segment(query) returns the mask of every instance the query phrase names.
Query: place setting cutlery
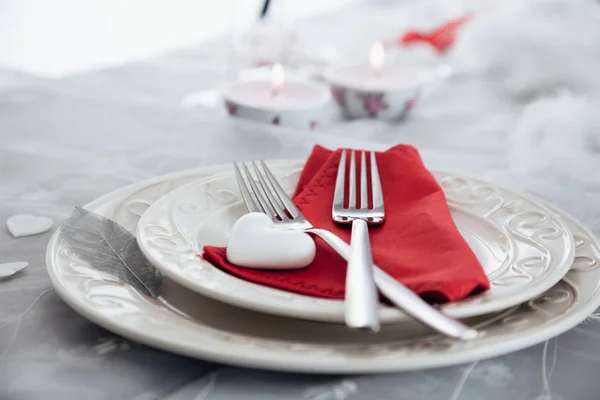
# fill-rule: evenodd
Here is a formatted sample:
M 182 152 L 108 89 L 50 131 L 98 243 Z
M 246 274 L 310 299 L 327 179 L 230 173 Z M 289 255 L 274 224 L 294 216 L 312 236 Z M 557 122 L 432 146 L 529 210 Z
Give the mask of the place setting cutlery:
M 336 188 L 332 208 L 332 218 L 337 222 L 352 223 L 352 234 L 359 234 L 355 239 L 353 248 L 331 232 L 313 227 L 300 212 L 278 182 L 264 161 L 259 161 L 262 171 L 254 161 L 252 164 L 254 175 L 244 163 L 241 168 L 234 163 L 237 180 L 243 200 L 249 212 L 263 212 L 271 217 L 276 227 L 283 229 L 298 229 L 315 235 L 321 238 L 349 263 L 346 285 L 347 292 L 345 313 L 346 323 L 353 328 L 377 331 L 379 329 L 377 292 L 375 288 L 375 282 L 381 291 L 397 306 L 417 320 L 448 336 L 464 340 L 475 338 L 478 334 L 475 330 L 454 319 L 443 314 L 373 264 L 370 254 L 368 231 L 364 232 L 366 221 L 359 216 L 383 223 L 384 217 L 383 198 L 374 153 L 371 153 L 371 182 L 374 203 L 372 212 L 362 203 L 367 201 L 367 180 L 366 161 L 362 163 L 360 209 L 356 205 L 356 172 L 354 152 L 352 152 L 350 167 L 348 208 L 344 207 L 345 171 L 346 152 L 343 152 L 337 177 Z M 246 180 L 242 175 L 241 169 L 246 173 Z
M 356 189 L 357 174 L 356 170 L 355 151 L 351 151 L 348 180 L 348 189 L 346 185 L 346 151 L 342 151 L 336 181 L 332 209 L 332 217 L 335 222 L 342 224 L 351 224 L 352 228 L 351 242 L 352 254 L 347 266 L 346 277 L 345 310 L 345 319 L 347 327 L 376 332 L 380 329 L 379 316 L 379 301 L 374 279 L 373 259 L 371 250 L 369 234 L 369 225 L 382 225 L 385 219 L 385 212 L 381 184 L 377 168 L 375 152 L 370 152 L 370 174 L 372 205 L 369 206 L 366 153 L 362 151 L 360 177 L 360 197 L 357 202 Z M 348 205 L 344 204 L 346 189 L 348 193 Z

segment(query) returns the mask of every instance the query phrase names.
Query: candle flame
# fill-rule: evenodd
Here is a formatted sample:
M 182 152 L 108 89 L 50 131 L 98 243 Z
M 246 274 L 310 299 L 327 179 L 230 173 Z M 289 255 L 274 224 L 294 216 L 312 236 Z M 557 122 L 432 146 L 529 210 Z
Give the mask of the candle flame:
M 384 46 L 382 42 L 376 42 L 372 47 L 370 52 L 370 56 L 369 58 L 371 69 L 376 72 L 380 70 L 384 63 L 385 55 L 385 51 Z
M 284 84 L 284 71 L 283 66 L 279 63 L 275 63 L 272 68 L 271 77 L 270 81 L 273 95 L 277 95 L 282 88 Z

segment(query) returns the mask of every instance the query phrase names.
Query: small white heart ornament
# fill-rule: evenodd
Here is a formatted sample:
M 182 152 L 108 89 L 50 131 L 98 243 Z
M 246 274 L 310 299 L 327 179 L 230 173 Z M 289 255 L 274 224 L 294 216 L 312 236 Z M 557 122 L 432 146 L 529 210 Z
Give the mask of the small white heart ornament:
M 303 268 L 309 265 L 314 259 L 316 252 L 316 247 L 314 241 L 306 232 L 277 230 L 272 220 L 266 214 L 258 213 L 249 213 L 240 218 L 233 226 L 226 252 L 226 257 L 230 263 L 247 268 L 257 269 L 286 270 Z
M 27 214 L 18 214 L 9 218 L 6 223 L 9 232 L 16 238 L 24 236 L 28 236 L 42 233 L 47 231 L 53 226 L 53 222 L 50 218 L 44 217 L 39 217 Z
M 11 263 L 8 263 L 0 264 L 0 279 L 7 278 L 26 268 L 29 264 L 26 262 L 15 262 Z

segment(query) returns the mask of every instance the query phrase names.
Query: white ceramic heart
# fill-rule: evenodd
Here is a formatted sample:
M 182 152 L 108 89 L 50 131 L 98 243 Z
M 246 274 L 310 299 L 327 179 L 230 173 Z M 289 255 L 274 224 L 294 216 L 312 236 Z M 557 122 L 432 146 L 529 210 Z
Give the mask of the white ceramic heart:
M 0 264 L 0 279 L 7 278 L 26 268 L 29 264 L 26 262 L 11 262 L 13 263 L 8 263 Z
M 47 231 L 53 226 L 53 222 L 50 218 L 44 217 L 39 217 L 27 214 L 18 214 L 9 218 L 6 223 L 9 232 L 15 237 L 29 236 L 42 233 Z
M 260 213 L 250 213 L 243 216 L 234 224 L 227 248 L 226 255 L 229 262 L 239 266 L 257 269 L 280 269 L 284 270 L 304 268 L 312 262 L 315 256 L 316 248 L 313 240 L 307 233 L 296 231 L 285 231 L 275 229 L 273 221 L 267 215 Z

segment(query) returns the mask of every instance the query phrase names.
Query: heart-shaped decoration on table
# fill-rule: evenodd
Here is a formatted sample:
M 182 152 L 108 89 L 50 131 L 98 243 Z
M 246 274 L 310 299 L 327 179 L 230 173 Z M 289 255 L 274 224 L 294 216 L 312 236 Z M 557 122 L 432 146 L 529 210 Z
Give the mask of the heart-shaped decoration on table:
M 270 217 L 261 213 L 249 213 L 240 218 L 233 226 L 227 247 L 226 254 L 228 261 L 239 266 L 257 269 L 297 269 L 306 267 L 314 260 L 316 249 L 313 239 L 306 233 L 298 231 L 288 231 L 276 229 Z
M 29 263 L 25 262 L 11 262 L 13 263 L 8 263 L 0 264 L 0 279 L 8 278 L 9 277 L 21 271 L 27 267 Z
M 6 223 L 8 230 L 15 238 L 43 233 L 49 230 L 52 226 L 53 222 L 50 218 L 44 217 L 39 217 L 28 214 L 18 214 L 9 218 Z

